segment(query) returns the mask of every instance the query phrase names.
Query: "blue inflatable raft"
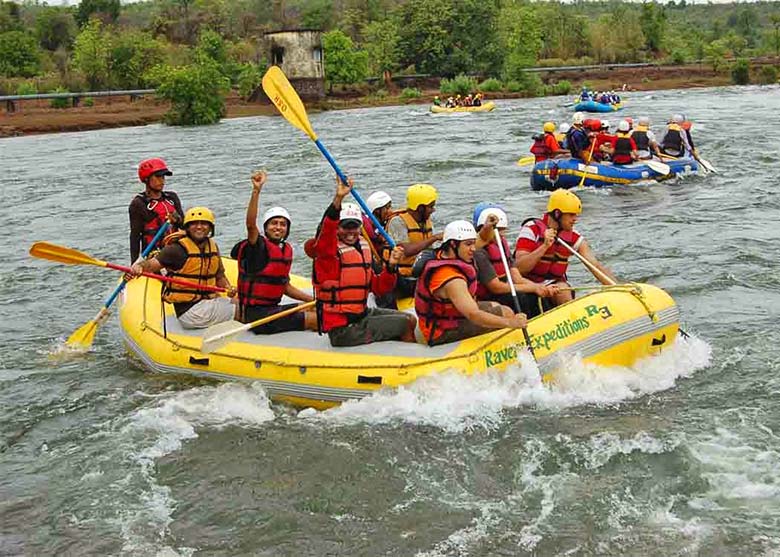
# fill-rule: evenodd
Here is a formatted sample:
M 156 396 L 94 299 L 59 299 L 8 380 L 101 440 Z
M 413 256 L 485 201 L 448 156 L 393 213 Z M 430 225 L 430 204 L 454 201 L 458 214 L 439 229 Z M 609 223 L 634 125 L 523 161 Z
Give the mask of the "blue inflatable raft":
M 590 100 L 591 101 L 579 101 L 574 106 L 574 110 L 584 112 L 607 113 L 616 111 L 622 109 L 622 104 L 606 104 Z
M 642 182 L 659 181 L 673 178 L 679 175 L 696 173 L 700 167 L 694 158 L 682 158 L 662 161 L 670 167 L 670 174 L 662 174 L 641 161 L 628 165 L 613 165 L 609 163 L 593 163 L 586 165 L 580 160 L 568 158 L 542 160 L 534 165 L 531 177 L 531 186 L 533 190 L 546 190 L 550 191 L 561 188 L 567 189 L 578 186 L 584 175 L 583 186 L 592 187 L 603 187 L 634 184 Z

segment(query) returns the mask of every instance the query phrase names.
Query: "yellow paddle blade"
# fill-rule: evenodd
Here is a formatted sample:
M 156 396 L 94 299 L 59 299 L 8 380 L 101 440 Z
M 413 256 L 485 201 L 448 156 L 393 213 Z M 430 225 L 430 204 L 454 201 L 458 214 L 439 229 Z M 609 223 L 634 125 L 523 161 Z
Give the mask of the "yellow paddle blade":
M 94 258 L 80 251 L 47 242 L 36 242 L 30 247 L 29 254 L 34 257 L 62 263 L 75 265 L 84 264 L 100 266 L 106 267 L 106 262 Z
M 92 344 L 98 328 L 98 322 L 94 320 L 90 320 L 78 329 L 68 338 L 66 343 L 70 348 L 80 350 L 88 350 Z
M 525 166 L 531 164 L 535 162 L 535 157 L 533 155 L 529 156 L 523 157 L 518 160 L 516 164 L 519 166 Z
M 236 336 L 241 333 L 250 329 L 253 324 L 243 324 L 239 322 L 231 320 L 231 321 L 224 322 L 211 326 L 205 331 L 201 349 L 202 353 L 207 354 L 219 349 L 233 341 Z
M 108 311 L 104 306 L 96 316 L 78 329 L 68 338 L 66 343 L 69 348 L 76 350 L 81 350 L 85 351 L 90 348 L 94 340 L 97 331 L 101 323 L 110 315 Z
M 316 141 L 317 137 L 308 119 L 304 105 L 282 70 L 277 66 L 271 66 L 264 75 L 262 81 L 263 90 L 275 105 L 284 118 L 292 124 L 306 133 L 312 140 Z

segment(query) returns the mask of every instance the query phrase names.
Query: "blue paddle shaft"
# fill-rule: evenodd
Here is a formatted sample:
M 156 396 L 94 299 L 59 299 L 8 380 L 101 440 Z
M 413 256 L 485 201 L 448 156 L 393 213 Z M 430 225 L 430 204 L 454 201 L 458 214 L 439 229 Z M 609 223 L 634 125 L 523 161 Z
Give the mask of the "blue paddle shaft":
M 376 229 L 384 237 L 391 249 L 396 247 L 396 244 L 383 227 L 375 216 L 369 209 L 362 198 L 354 188 L 350 190 L 352 195 L 361 207 L 364 213 L 370 218 Z M 346 185 L 348 182 L 346 177 L 328 151 L 320 141 L 319 139 L 315 139 L 315 144 L 334 169 L 341 181 Z
M 170 222 L 165 221 L 157 232 L 150 243 L 145 247 L 141 254 L 140 259 L 146 258 L 150 252 L 151 252 L 170 226 Z M 127 282 L 123 280 L 116 288 L 113 292 L 107 299 L 104 304 L 104 308 L 107 309 L 112 305 L 115 300 L 125 287 Z

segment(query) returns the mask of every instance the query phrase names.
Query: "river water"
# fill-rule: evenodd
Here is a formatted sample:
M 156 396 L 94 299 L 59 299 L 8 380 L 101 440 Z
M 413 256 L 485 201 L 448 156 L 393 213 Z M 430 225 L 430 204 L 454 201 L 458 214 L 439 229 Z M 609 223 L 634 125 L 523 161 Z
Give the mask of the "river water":
M 702 152 L 721 172 L 663 184 L 583 192 L 584 212 L 579 225 L 600 258 L 622 278 L 656 283 L 675 296 L 691 339 L 633 370 L 597 369 L 573 360 L 554 388 L 540 386 L 532 364 L 471 378 L 447 375 L 322 413 L 271 404 L 262 389 L 244 384 L 223 384 L 144 372 L 125 357 L 115 317 L 100 329 L 92 351 L 82 356 L 62 350 L 66 336 L 93 316 L 114 285 L 116 274 L 94 267 L 65 266 L 31 259 L 26 253 L 32 241 L 47 240 L 77 248 L 105 260 L 127 263 L 127 205 L 136 190 L 135 166 L 143 157 L 164 156 L 175 174 L 167 182 L 187 206 L 206 204 L 217 214 L 217 238 L 225 251 L 241 237 L 252 169 L 267 168 L 270 177 L 260 204 L 284 204 L 295 217 L 291 238 L 298 248 L 313 230 L 333 191 L 332 171 L 306 137 L 279 117 L 232 119 L 208 128 L 142 127 L 0 140 L 3 238 L 0 301 L 0 555 L 287 555 L 446 556 L 554 555 L 779 555 L 780 551 L 780 334 L 777 324 L 780 278 L 777 185 L 780 179 L 779 89 L 747 87 L 631 94 L 624 115 L 650 115 L 659 127 L 671 113 L 683 111 L 695 122 L 694 133 Z M 449 219 L 469 217 L 476 202 L 496 199 L 508 209 L 513 236 L 524 218 L 541 215 L 548 194 L 530 191 L 528 171 L 514 166 L 543 120 L 571 118 L 561 98 L 501 101 L 491 114 L 429 115 L 423 105 L 311 114 L 312 125 L 362 193 L 385 188 L 401 206 L 408 183 L 433 182 L 442 193 L 434 219 L 439 230 Z M 584 286 L 594 280 L 575 262 L 571 281 Z M 300 257 L 294 270 L 307 274 L 309 262 Z

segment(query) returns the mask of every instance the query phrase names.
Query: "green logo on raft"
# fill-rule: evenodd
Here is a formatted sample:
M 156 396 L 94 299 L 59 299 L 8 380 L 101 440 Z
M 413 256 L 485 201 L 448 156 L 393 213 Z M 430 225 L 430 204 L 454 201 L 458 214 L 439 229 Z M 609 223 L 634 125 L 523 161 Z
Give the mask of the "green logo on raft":
M 557 341 L 565 339 L 590 327 L 589 319 L 598 316 L 605 320 L 611 318 L 613 314 L 607 305 L 599 307 L 595 305 L 589 305 L 584 308 L 586 314 L 579 318 L 571 319 L 566 319 L 556 324 L 555 327 L 539 335 L 530 334 L 530 338 L 534 351 L 544 348 L 549 350 L 551 345 Z M 489 367 L 502 363 L 513 361 L 517 359 L 518 350 L 524 348 L 524 343 L 509 345 L 499 349 L 485 351 L 485 365 Z

